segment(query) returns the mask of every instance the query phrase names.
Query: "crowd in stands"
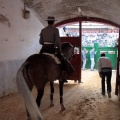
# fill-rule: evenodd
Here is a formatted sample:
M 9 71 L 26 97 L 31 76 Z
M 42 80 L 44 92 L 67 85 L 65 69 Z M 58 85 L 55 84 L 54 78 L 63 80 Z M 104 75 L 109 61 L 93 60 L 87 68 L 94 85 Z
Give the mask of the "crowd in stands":
M 92 32 L 88 31 L 90 32 L 84 32 L 83 30 L 82 35 L 82 46 L 92 46 L 90 47 L 94 46 L 94 43 L 98 43 L 100 47 L 115 47 L 117 40 L 119 36 L 119 34 L 116 30 L 116 32 L 112 31 L 114 32 L 108 32 L 100 31 L 102 32 L 98 31 L 96 32 L 90 31 Z M 78 37 L 79 35 L 79 30 L 75 29 L 77 30 L 72 30 L 68 28 L 64 27 L 63 29 L 66 35 L 66 36 L 71 37 Z

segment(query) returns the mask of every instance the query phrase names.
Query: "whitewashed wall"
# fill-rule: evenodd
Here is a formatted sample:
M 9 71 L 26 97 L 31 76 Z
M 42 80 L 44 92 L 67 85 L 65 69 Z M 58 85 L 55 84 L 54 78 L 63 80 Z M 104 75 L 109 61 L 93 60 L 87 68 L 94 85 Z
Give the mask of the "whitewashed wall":
M 21 0 L 0 0 L 0 96 L 3 96 L 8 94 L 13 93 L 17 91 L 16 87 L 16 83 L 15 79 L 17 70 L 27 57 L 35 53 L 38 53 L 41 48 L 41 47 L 39 44 L 39 34 L 43 26 L 30 9 L 26 8 L 29 10 L 30 10 L 30 18 L 28 19 L 24 19 L 23 16 L 23 12 L 24 6 Z

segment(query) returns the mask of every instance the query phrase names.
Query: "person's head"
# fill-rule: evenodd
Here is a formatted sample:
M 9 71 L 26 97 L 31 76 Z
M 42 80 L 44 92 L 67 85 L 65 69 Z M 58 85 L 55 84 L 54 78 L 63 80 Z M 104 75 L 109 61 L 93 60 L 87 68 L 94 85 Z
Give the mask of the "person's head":
M 84 51 L 86 51 L 86 48 L 84 48 Z
M 48 20 L 47 18 L 46 22 L 47 20 L 49 25 L 53 25 L 56 20 L 55 21 L 55 17 L 51 16 L 48 16 Z
M 101 57 L 105 57 L 105 53 L 101 53 Z
M 49 26 L 50 25 L 53 25 L 54 23 L 54 21 L 48 21 Z

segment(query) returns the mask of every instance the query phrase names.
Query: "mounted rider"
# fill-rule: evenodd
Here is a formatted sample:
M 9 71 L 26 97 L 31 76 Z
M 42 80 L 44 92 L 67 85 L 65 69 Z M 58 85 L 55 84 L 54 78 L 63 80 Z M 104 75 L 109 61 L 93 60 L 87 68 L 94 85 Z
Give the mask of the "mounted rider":
M 40 50 L 40 54 L 45 53 L 56 54 L 56 56 L 60 59 L 61 63 L 61 67 L 62 71 L 61 72 L 60 79 L 64 79 L 65 83 L 66 81 L 67 83 L 66 78 L 71 75 L 74 70 L 70 63 L 67 59 L 61 52 L 61 43 L 59 34 L 59 30 L 58 29 L 54 27 L 55 17 L 51 16 L 48 16 L 48 19 L 46 21 L 48 22 L 48 26 L 41 30 L 39 43 L 42 45 L 42 49 Z

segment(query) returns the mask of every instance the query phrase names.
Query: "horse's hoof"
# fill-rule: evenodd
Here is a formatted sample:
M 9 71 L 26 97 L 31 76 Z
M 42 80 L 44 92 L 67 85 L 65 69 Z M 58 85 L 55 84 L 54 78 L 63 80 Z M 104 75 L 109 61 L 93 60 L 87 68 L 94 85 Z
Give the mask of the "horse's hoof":
M 61 108 L 61 112 L 62 111 L 66 110 L 65 106 L 64 108 Z
M 66 109 L 62 104 L 61 109 L 61 111 L 67 110 Z
M 55 105 L 52 103 L 51 102 L 50 107 L 53 107 Z

